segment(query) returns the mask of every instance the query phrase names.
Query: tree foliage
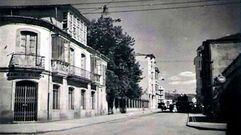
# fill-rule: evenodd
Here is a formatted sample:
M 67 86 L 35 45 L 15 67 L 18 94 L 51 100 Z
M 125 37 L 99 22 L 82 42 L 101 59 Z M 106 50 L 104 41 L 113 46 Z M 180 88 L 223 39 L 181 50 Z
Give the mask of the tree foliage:
M 94 20 L 90 22 L 88 33 L 88 45 L 97 50 L 109 58 L 107 69 L 107 80 L 106 80 L 108 100 L 111 101 L 118 96 L 125 96 L 131 98 L 139 98 L 141 95 L 141 89 L 138 84 L 141 79 L 142 72 L 139 68 L 139 64 L 136 62 L 134 49 L 133 48 L 135 40 L 130 36 L 126 33 L 124 33 L 121 26 L 114 26 L 115 20 L 109 17 L 103 18 L 105 17 L 101 17 L 97 20 Z

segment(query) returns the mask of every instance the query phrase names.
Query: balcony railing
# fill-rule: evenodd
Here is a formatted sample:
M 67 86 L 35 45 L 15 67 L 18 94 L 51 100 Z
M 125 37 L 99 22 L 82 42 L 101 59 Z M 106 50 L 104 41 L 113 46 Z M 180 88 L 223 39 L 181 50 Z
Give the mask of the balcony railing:
M 43 56 L 39 56 L 32 54 L 12 54 L 12 58 L 11 59 L 9 67 L 20 68 L 37 69 L 44 69 L 44 63 L 45 57 Z
M 51 62 L 52 68 L 52 72 L 57 74 L 60 75 L 68 75 L 69 71 L 69 68 L 70 64 L 66 62 L 59 60 L 52 60 Z
M 52 60 L 51 63 L 52 67 L 52 71 L 55 75 L 62 76 L 67 76 L 72 77 L 85 79 L 90 80 L 95 83 L 100 83 L 100 75 L 95 73 L 92 73 L 86 70 L 76 66 L 72 65 L 71 65 L 67 62 L 65 62 L 61 60 Z
M 69 76 L 75 76 L 90 80 L 91 78 L 91 73 L 90 72 L 83 69 L 82 68 L 71 65 L 70 64 L 69 71 Z
M 100 77 L 101 75 L 95 73 L 91 73 L 91 78 L 92 82 L 99 83 L 100 83 Z

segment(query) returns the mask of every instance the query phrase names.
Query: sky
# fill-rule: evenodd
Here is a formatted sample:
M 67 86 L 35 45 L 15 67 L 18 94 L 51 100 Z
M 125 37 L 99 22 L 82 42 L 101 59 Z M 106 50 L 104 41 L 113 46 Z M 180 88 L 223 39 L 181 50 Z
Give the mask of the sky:
M 128 0 L 52 0 L 0 0 L 0 6 L 8 5 L 41 4 L 88 3 L 101 2 L 97 4 L 93 4 L 73 5 L 78 8 L 97 7 L 101 7 L 106 4 L 110 13 L 107 15 L 113 18 L 120 18 L 122 21 L 116 24 L 122 26 L 125 32 L 126 32 L 135 39 L 135 44 L 134 48 L 136 53 L 153 53 L 156 57 L 157 66 L 160 71 L 160 76 L 165 79 L 160 82 L 166 91 L 171 92 L 175 90 L 179 93 L 184 93 L 191 94 L 195 93 L 196 86 L 195 73 L 195 69 L 193 60 L 196 55 L 196 48 L 201 45 L 204 40 L 211 39 L 215 39 L 240 32 L 241 28 L 241 4 L 235 4 L 197 7 L 176 9 L 156 10 L 133 12 L 127 12 L 111 13 L 114 11 L 121 11 L 157 8 L 167 8 L 175 6 L 187 6 L 187 4 L 177 5 L 160 5 L 160 3 L 171 2 L 181 2 L 200 1 L 198 0 L 129 0 L 135 2 L 126 2 Z M 219 3 L 218 1 L 224 2 L 237 1 L 237 0 L 206 0 L 200 4 L 208 4 Z M 100 17 L 100 14 L 83 14 L 90 20 Z M 95 8 L 97 9 L 89 9 L 81 10 L 82 13 L 91 12 L 101 12 L 101 9 Z M 130 5 L 145 5 L 149 3 L 149 6 L 130 7 Z M 125 2 L 115 3 L 110 3 L 117 1 L 125 1 Z M 193 3 L 192 6 L 197 5 L 201 3 Z M 116 6 L 121 6 L 121 8 L 113 8 Z

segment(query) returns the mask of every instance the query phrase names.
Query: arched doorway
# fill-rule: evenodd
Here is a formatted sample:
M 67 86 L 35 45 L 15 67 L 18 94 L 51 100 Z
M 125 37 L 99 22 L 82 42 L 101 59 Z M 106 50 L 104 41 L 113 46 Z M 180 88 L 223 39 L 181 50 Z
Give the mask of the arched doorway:
M 38 85 L 37 83 L 30 81 L 18 81 L 20 82 L 16 82 L 15 95 L 14 112 L 14 121 L 36 121 L 37 119 L 37 101 Z

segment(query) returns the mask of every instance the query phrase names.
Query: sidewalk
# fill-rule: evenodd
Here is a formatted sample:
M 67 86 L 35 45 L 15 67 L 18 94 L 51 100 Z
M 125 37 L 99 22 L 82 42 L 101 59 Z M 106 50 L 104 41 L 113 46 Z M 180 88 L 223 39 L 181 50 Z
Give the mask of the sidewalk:
M 29 134 L 44 133 L 49 132 L 62 131 L 77 128 L 91 125 L 103 123 L 116 120 L 123 119 L 128 118 L 126 119 L 133 118 L 138 116 L 142 116 L 147 115 L 154 113 L 156 113 L 160 110 L 145 110 L 147 111 L 129 112 L 124 114 L 118 113 L 119 114 L 108 115 L 98 116 L 86 118 L 69 120 L 57 121 L 41 123 L 37 123 L 19 124 L 0 124 L 0 134 Z
M 226 123 L 224 123 L 214 120 L 207 119 L 207 117 L 205 115 L 201 114 L 188 114 L 188 119 L 186 125 L 189 127 L 198 128 L 196 129 L 211 130 L 218 130 L 225 131 L 226 129 Z

